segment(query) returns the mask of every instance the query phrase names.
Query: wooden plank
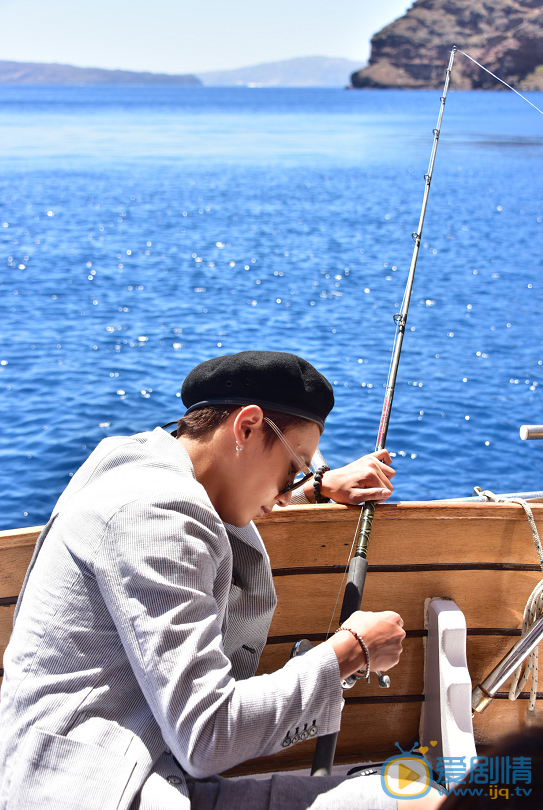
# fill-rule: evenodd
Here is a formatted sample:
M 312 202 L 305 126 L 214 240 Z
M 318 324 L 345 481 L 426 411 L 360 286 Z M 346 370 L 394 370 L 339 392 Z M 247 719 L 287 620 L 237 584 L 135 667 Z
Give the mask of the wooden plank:
M 372 679 L 369 685 L 364 681 L 359 681 L 352 689 L 345 693 L 346 697 L 387 697 L 424 694 L 423 676 L 424 668 L 424 643 L 422 637 L 405 639 L 399 664 L 389 672 L 391 679 L 391 687 L 385 692 L 379 688 L 376 677 Z M 501 636 L 467 636 L 467 656 L 468 666 L 474 686 L 481 682 L 492 670 L 515 643 L 516 638 Z M 266 646 L 262 654 L 257 674 L 271 673 L 281 668 L 288 660 L 292 644 L 274 644 Z M 510 680 L 500 688 L 507 692 Z
M 409 573 L 371 573 L 367 575 L 363 604 L 365 610 L 394 610 L 402 615 L 406 629 L 412 630 L 424 627 L 424 599 L 435 596 L 452 598 L 464 613 L 469 627 L 520 627 L 524 606 L 529 595 L 541 576 L 538 572 L 496 571 L 452 571 L 440 572 L 417 571 Z M 318 633 L 327 632 L 342 578 L 340 574 L 328 575 L 307 575 L 278 577 L 275 581 L 278 599 L 278 604 L 270 629 L 270 635 Z M 332 629 L 337 628 L 340 608 L 338 603 L 332 623 Z
M 419 739 L 419 724 L 421 704 L 402 704 L 398 703 L 379 706 L 346 706 L 343 712 L 342 723 L 335 762 L 360 762 L 366 760 L 376 761 L 383 760 L 396 753 L 398 749 L 390 748 L 390 741 L 399 743 L 406 750 Z M 494 702 L 482 715 L 476 715 L 474 719 L 475 740 L 478 746 L 490 745 L 507 734 L 517 732 L 525 723 L 524 716 L 527 704 L 526 700 L 512 702 L 502 700 Z M 270 772 L 311 767 L 315 741 L 294 745 L 275 755 L 251 760 L 229 771 L 224 775 L 238 775 Z
M 372 676 L 370 684 L 360 681 L 352 689 L 345 693 L 346 697 L 354 697 L 406 695 L 423 694 L 423 638 L 409 638 L 404 641 L 404 650 L 401 657 L 400 662 L 391 674 L 391 688 L 385 691 L 379 688 L 376 677 Z M 287 644 L 267 645 L 262 654 L 257 674 L 270 673 L 280 668 L 287 662 L 292 644 Z
M 13 625 L 13 617 L 15 606 L 0 606 L 0 667 L 3 667 L 3 656 L 11 634 Z
M 421 703 L 398 703 L 382 705 L 346 705 L 342 714 L 342 726 L 338 737 L 337 752 L 338 759 L 362 761 L 371 754 L 375 758 L 386 758 L 391 752 L 390 740 L 397 741 L 405 748 L 409 748 L 413 741 L 417 741 Z M 316 740 L 312 740 L 291 746 L 274 755 L 251 760 L 240 768 L 234 769 L 227 774 L 242 773 L 259 773 L 288 769 L 289 765 L 301 768 L 311 765 Z
M 348 693 L 347 697 L 360 697 L 406 695 L 417 695 L 423 693 L 423 681 L 424 655 L 422 638 L 407 638 L 404 643 L 404 651 L 397 667 L 391 673 L 391 688 L 385 692 L 380 689 L 375 678 L 368 684 L 361 681 Z M 467 636 L 467 651 L 468 665 L 474 686 L 481 682 L 501 659 L 514 643 L 515 638 L 494 636 L 480 637 Z M 287 662 L 291 647 L 289 644 L 266 645 L 261 658 L 257 674 L 271 673 L 282 667 Z M 0 652 L 2 655 L 11 634 L 14 606 L 0 608 Z M 508 688 L 509 682 L 502 687 L 505 692 Z
M 17 597 L 19 593 L 34 550 L 36 540 L 42 528 L 41 526 L 0 532 L 0 598 Z M 0 641 L 0 652 L 5 648 Z
M 9 547 L 16 546 L 20 546 L 24 544 L 29 544 L 34 546 L 38 536 L 43 528 L 42 526 L 0 531 L 0 552 Z
M 528 524 L 521 506 L 514 504 L 474 504 L 444 505 L 410 502 L 395 504 L 382 504 L 377 507 L 370 552 L 370 565 L 415 564 L 428 563 L 431 548 L 431 562 L 438 564 L 455 562 L 538 563 Z M 274 568 L 326 565 L 345 565 L 358 518 L 359 508 L 334 505 L 316 505 L 309 507 L 292 507 L 275 511 L 270 515 L 256 521 L 265 541 Z M 0 552 L 23 545 L 33 546 L 42 526 L 0 532 Z M 543 504 L 533 504 L 532 509 L 543 534 Z M 20 566 L 13 575 L 22 579 Z
M 383 503 L 377 505 L 375 514 L 381 519 L 437 519 L 462 518 L 467 520 L 477 517 L 501 520 L 508 517 L 524 516 L 524 511 L 518 503 L 503 503 L 463 502 L 453 504 L 445 502 L 406 501 L 404 502 Z M 259 527 L 267 522 L 276 523 L 298 522 L 301 516 L 310 516 L 316 522 L 333 520 L 335 522 L 343 520 L 350 521 L 360 510 L 360 506 L 347 506 L 336 504 L 314 504 L 302 506 L 275 507 L 271 513 L 254 521 Z M 543 503 L 531 503 L 530 507 L 536 519 L 543 516 Z
M 402 503 L 378 505 L 368 560 L 372 566 L 481 563 L 498 564 L 538 563 L 525 514 L 519 505 Z M 422 634 L 424 598 L 443 595 L 454 599 L 465 614 L 469 628 L 519 628 L 525 601 L 541 574 L 537 571 L 389 571 L 370 571 L 364 596 L 364 609 L 392 608 L 403 614 L 407 629 Z M 258 522 L 274 568 L 345 565 L 360 510 L 331 504 L 280 510 Z M 372 704 L 346 703 L 338 748 L 338 758 L 358 760 L 378 754 L 388 755 L 397 739 L 404 748 L 417 739 L 421 703 L 389 702 Z M 326 633 L 342 575 L 335 573 L 302 574 L 275 577 L 279 603 L 270 632 L 274 636 Z M 420 635 L 406 639 L 401 663 L 391 672 L 392 688 L 385 693 L 373 681 L 369 686 L 362 682 L 345 695 L 350 699 L 415 698 L 423 692 L 423 639 Z M 17 596 L 41 526 L 0 533 L 0 597 Z M 496 700 L 483 715 L 475 715 L 474 724 L 477 742 L 484 745 L 523 725 L 527 701 Z M 483 679 L 517 639 L 510 636 L 468 636 L 467 649 L 469 670 L 474 683 Z M 313 741 L 286 749 L 276 756 L 243 765 L 246 773 L 311 764 Z M 259 672 L 272 671 L 283 665 L 290 650 L 290 644 L 270 644 L 264 649 Z M 0 608 L 0 653 L 5 649 L 11 631 L 13 606 Z M 531 506 L 543 534 L 543 504 Z M 332 627 L 337 627 L 338 609 Z
M 337 751 L 339 756 L 348 755 L 355 751 L 364 756 L 372 752 L 381 752 L 390 750 L 392 741 L 393 747 L 396 740 L 405 748 L 418 739 L 419 722 L 422 703 L 392 703 L 383 705 L 345 705 L 341 731 L 338 737 Z
M 422 703 L 389 703 L 381 705 L 346 705 L 342 714 L 342 725 L 338 740 L 336 762 L 374 760 L 385 759 L 397 751 L 389 747 L 397 741 L 407 751 L 419 738 L 419 725 Z M 476 715 L 474 719 L 474 732 L 477 745 L 489 745 L 499 740 L 506 734 L 515 732 L 525 724 L 526 699 L 513 703 L 503 700 L 495 701 L 482 715 Z M 310 741 L 287 748 L 275 755 L 252 760 L 228 772 L 229 775 L 271 772 L 294 768 L 310 767 L 316 742 Z
M 473 685 L 475 686 L 483 681 L 487 676 L 501 660 L 517 640 L 516 638 L 500 636 L 468 636 L 466 648 L 468 667 Z M 510 680 L 500 688 L 503 691 L 508 691 Z
M 348 762 L 385 759 L 397 751 L 390 748 L 397 740 L 406 751 L 419 739 L 419 722 L 422 703 L 388 703 L 381 705 L 346 705 L 342 714 L 342 725 L 338 740 L 336 762 Z M 499 740 L 506 734 L 516 732 L 525 725 L 525 712 L 528 702 L 522 699 L 513 703 L 506 700 L 497 700 L 483 714 L 474 716 L 474 732 L 477 745 L 489 745 Z M 315 742 L 311 741 L 292 746 L 275 755 L 252 760 L 228 772 L 229 775 L 271 772 L 294 768 L 308 768 L 311 764 Z
M 518 700 L 514 702 L 507 700 L 496 700 L 481 714 L 475 713 L 473 720 L 474 736 L 476 745 L 483 745 L 492 744 L 508 734 L 517 732 L 526 726 L 525 712 L 528 705 L 528 700 Z
M 29 564 L 34 550 L 34 545 L 30 543 L 25 543 L 20 546 L 11 546 L 0 551 L 0 598 L 18 596 Z
M 368 560 L 370 564 L 412 564 L 462 562 L 539 563 L 527 519 L 520 505 L 484 504 L 468 504 L 472 510 L 447 507 L 443 509 L 401 505 L 379 505 L 376 510 Z M 317 505 L 312 507 L 289 507 L 256 521 L 269 553 L 273 568 L 325 565 L 346 565 L 360 510 L 354 507 Z M 533 510 L 539 530 L 543 536 L 543 504 L 533 504 Z

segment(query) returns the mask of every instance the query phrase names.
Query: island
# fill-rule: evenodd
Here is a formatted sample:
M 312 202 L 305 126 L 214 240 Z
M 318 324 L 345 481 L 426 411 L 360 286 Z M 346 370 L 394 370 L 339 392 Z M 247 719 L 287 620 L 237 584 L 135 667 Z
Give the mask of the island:
M 543 0 L 457 0 L 416 0 L 406 14 L 376 33 L 371 40 L 371 54 L 368 66 L 353 73 L 351 79 L 353 88 L 380 88 L 435 89 L 442 87 L 451 47 L 456 45 L 514 87 L 525 90 L 543 90 Z M 464 57 L 457 57 L 450 87 L 457 89 L 497 89 L 504 86 Z
M 202 82 L 195 76 L 190 74 L 166 74 L 147 72 L 139 72 L 124 70 L 112 70 L 97 68 L 84 68 L 61 64 L 50 63 L 30 63 L 0 60 L 0 84 L 35 84 L 48 85 L 52 84 L 73 85 L 107 84 L 118 85 L 186 85 L 201 86 Z

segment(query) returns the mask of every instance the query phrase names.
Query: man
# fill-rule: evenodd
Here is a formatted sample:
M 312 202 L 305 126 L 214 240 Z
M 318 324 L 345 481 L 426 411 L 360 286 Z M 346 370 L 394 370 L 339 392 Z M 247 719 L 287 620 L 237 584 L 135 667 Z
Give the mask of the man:
M 331 496 L 348 502 L 389 497 L 393 472 L 386 451 L 332 472 L 320 470 L 317 483 L 296 484 L 297 472 L 307 470 L 333 402 L 332 386 L 308 363 L 297 356 L 274 352 L 244 352 L 201 363 L 185 380 L 181 394 L 187 408 L 174 437 L 162 431 L 105 439 L 70 481 L 39 540 L 17 607 L 14 631 L 5 656 L 5 675 L 0 706 L 3 734 L 0 749 L 2 768 L 0 810 L 200 810 L 233 806 L 264 810 L 288 795 L 291 808 L 335 807 L 339 799 L 362 808 L 392 808 L 396 804 L 381 792 L 378 781 L 276 777 L 267 783 L 237 783 L 214 776 L 241 761 L 273 752 L 290 743 L 295 728 L 307 728 L 310 736 L 338 730 L 341 710 L 341 679 L 358 671 L 385 670 L 397 663 L 405 633 L 397 613 L 354 613 L 330 639 L 271 675 L 254 676 L 276 603 L 268 556 L 251 518 L 288 504 L 297 487 L 307 499 Z

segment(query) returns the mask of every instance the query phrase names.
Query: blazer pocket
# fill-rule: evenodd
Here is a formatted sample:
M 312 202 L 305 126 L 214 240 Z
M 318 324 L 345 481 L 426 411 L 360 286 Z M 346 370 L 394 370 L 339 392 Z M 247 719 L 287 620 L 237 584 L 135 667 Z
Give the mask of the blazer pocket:
M 229 609 L 238 602 L 244 593 L 244 589 L 241 580 L 234 570 L 232 577 L 228 600 Z
M 117 754 L 110 750 L 44 731 L 34 727 L 30 731 L 18 758 L 9 792 L 7 807 L 11 810 L 116 810 L 126 805 L 121 804 L 131 775 L 136 765 L 135 759 Z

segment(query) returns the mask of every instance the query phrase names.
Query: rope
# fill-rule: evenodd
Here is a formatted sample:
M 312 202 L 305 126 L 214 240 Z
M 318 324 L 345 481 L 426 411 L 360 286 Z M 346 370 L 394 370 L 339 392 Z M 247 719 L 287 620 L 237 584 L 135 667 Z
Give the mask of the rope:
M 535 705 L 536 701 L 538 677 L 538 647 L 536 647 L 522 664 L 515 670 L 509 691 L 509 700 L 513 701 L 517 699 L 531 675 L 531 683 L 529 703 L 526 712 L 526 720 L 528 725 L 532 724 L 537 714 Z M 489 501 L 498 502 L 516 503 L 522 506 L 528 520 L 542 571 L 543 571 L 543 549 L 532 511 L 527 502 L 521 498 L 509 498 L 497 495 L 489 490 L 482 491 L 477 487 L 479 494 L 486 497 Z M 543 578 L 536 586 L 529 597 L 525 607 L 522 626 L 522 633 L 526 632 L 543 614 Z M 524 674 L 522 671 L 525 664 Z

